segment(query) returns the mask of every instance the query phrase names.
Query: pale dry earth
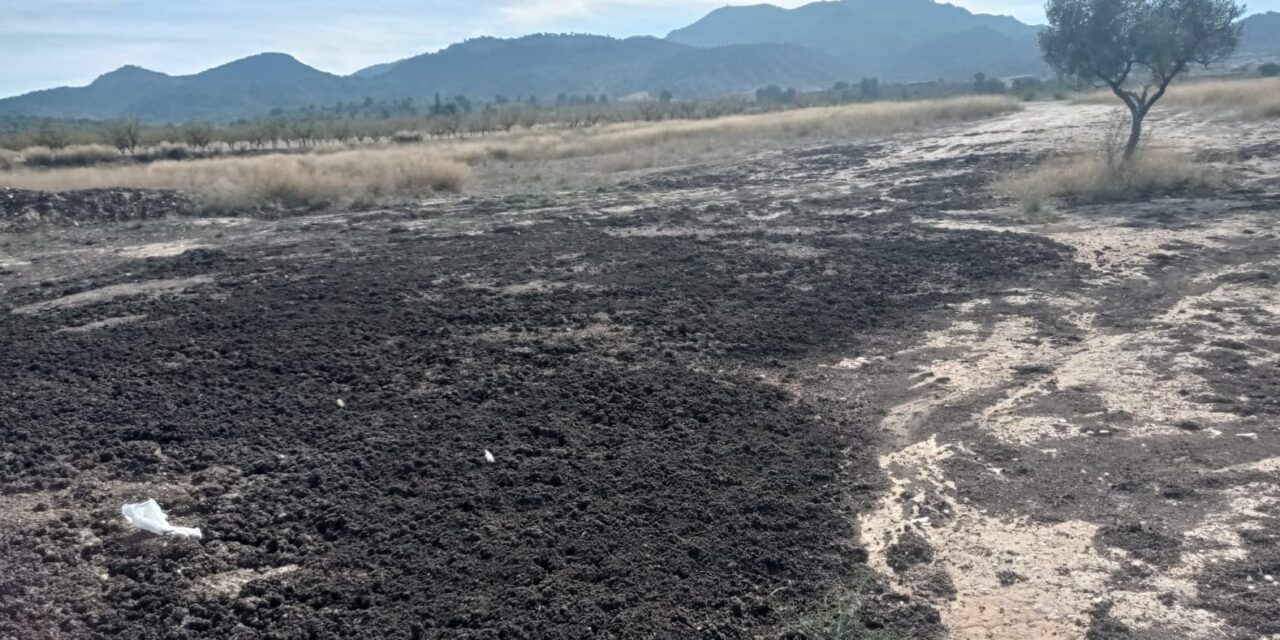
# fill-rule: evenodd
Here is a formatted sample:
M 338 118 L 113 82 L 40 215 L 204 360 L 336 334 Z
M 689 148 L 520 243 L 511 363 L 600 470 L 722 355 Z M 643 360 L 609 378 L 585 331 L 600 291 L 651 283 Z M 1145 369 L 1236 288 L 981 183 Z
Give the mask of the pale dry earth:
M 1071 246 L 1088 272 L 1080 287 L 1043 286 L 1003 291 L 958 305 L 914 346 L 892 353 L 858 355 L 890 359 L 857 371 L 901 396 L 888 406 L 881 426 L 895 443 L 880 459 L 894 486 L 859 522 L 873 562 L 905 592 L 933 599 L 954 639 L 1079 638 L 1104 626 L 1119 637 L 1206 638 L 1279 636 L 1240 626 L 1222 606 L 1205 607 L 1206 598 L 1280 601 L 1273 563 L 1248 568 L 1249 534 L 1275 530 L 1280 499 L 1280 422 L 1256 403 L 1275 399 L 1269 382 L 1280 364 L 1278 274 L 1275 195 L 1280 168 L 1274 153 L 1240 159 L 1238 150 L 1276 144 L 1279 136 L 1271 123 L 1244 123 L 1180 114 L 1159 118 L 1158 141 L 1222 160 L 1253 193 L 1179 197 L 1119 205 L 1058 206 L 1046 223 L 1030 224 L 1009 207 L 960 212 L 938 219 L 938 226 L 1034 233 Z M 929 141 L 923 152 L 904 144 L 898 158 L 972 159 L 971 140 L 1034 152 L 1080 148 L 1106 120 L 1106 109 L 1043 106 Z M 895 571 L 889 564 L 895 544 L 915 533 L 932 547 L 930 566 L 948 573 L 955 592 L 933 595 L 912 571 Z M 1111 542 L 1107 527 L 1128 527 L 1176 549 L 1172 558 Z M 1205 593 L 1205 575 L 1228 564 L 1243 577 L 1236 593 Z M 1244 384 L 1224 394 L 1223 367 L 1243 377 Z M 1037 488 L 1023 492 L 1018 486 L 1042 475 Z M 1205 483 L 1203 477 L 1231 478 L 1231 482 Z

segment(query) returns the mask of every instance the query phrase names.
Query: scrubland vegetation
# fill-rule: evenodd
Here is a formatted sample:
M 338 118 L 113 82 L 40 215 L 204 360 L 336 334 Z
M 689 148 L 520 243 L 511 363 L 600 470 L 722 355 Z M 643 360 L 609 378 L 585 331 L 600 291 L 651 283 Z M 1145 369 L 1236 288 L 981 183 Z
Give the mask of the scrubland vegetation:
M 476 171 L 493 162 L 518 166 L 529 162 L 532 171 L 541 170 L 541 162 L 563 159 L 612 156 L 606 164 L 623 170 L 630 164 L 622 158 L 650 152 L 680 154 L 688 148 L 684 143 L 701 142 L 727 147 L 812 138 L 876 136 L 914 130 L 934 125 L 989 117 L 1017 109 L 1016 100 L 1000 96 L 972 96 L 901 103 L 884 102 L 803 109 L 698 120 L 676 120 L 599 125 L 589 127 L 539 126 L 485 137 L 436 139 L 404 130 L 394 140 L 354 149 L 319 144 L 306 153 L 269 153 L 258 155 L 122 163 L 66 168 L 74 158 L 112 151 L 98 147 L 69 147 L 52 154 L 64 160 L 43 159 L 35 167 L 16 168 L 0 175 L 0 186 L 49 191 L 115 187 L 174 189 L 192 192 L 214 208 L 237 209 L 257 206 L 314 207 L 329 204 L 371 203 L 387 199 L 461 190 Z
M 170 189 L 186 191 L 198 195 L 210 208 L 233 210 L 263 206 L 316 207 L 329 204 L 360 204 L 439 191 L 459 191 L 469 179 L 471 172 L 468 166 L 423 148 L 388 148 L 384 149 L 349 150 L 323 154 L 291 155 L 278 154 L 250 157 L 236 157 L 181 161 L 166 160 L 142 165 L 115 165 L 44 171 L 23 171 L 0 176 L 0 185 L 44 191 L 60 191 L 115 187 Z
M 1160 104 L 1166 107 L 1185 110 L 1200 110 L 1211 113 L 1255 119 L 1280 118 L 1280 77 L 1220 80 L 1193 82 L 1172 86 Z M 1109 91 L 1100 91 L 1078 97 L 1077 102 L 1091 104 L 1114 104 L 1117 98 Z
M 1004 178 L 996 183 L 996 190 L 1012 197 L 1028 215 L 1038 214 L 1051 197 L 1069 198 L 1088 203 L 1125 201 L 1180 190 L 1195 190 L 1221 186 L 1228 178 L 1223 171 L 1195 162 L 1189 154 L 1178 150 L 1147 147 L 1125 162 L 1099 152 L 1078 154 L 1054 159 L 1030 170 Z
M 349 144 L 392 141 L 411 142 L 422 137 L 440 138 L 477 137 L 535 127 L 578 128 L 627 122 L 708 119 L 732 115 L 758 114 L 793 109 L 885 101 L 909 101 L 1004 93 L 1009 89 L 999 80 L 978 73 L 975 82 L 943 81 L 904 84 L 883 82 L 873 76 L 854 83 L 838 82 L 825 89 L 801 91 L 772 85 L 759 88 L 754 96 L 738 95 L 692 99 L 663 91 L 656 96 L 639 95 L 617 100 L 605 95 L 561 95 L 552 101 L 499 95 L 491 102 L 476 102 L 464 96 L 439 97 L 425 103 L 411 99 L 356 101 L 273 110 L 256 117 L 215 124 L 205 121 L 165 124 L 147 123 L 134 119 L 100 121 L 0 115 L 0 148 L 15 151 L 36 147 L 59 149 L 70 146 L 101 145 L 115 147 L 123 156 L 148 156 L 149 150 L 161 145 L 184 145 L 191 153 L 220 154 L 251 151 L 303 149 L 326 143 Z M 1025 99 L 1049 87 L 1034 78 L 1024 77 L 1012 81 L 1013 92 Z
M 1054 157 L 1036 167 L 1004 177 L 994 184 L 995 192 L 1011 197 L 1029 217 L 1040 214 L 1050 199 L 1061 198 L 1084 203 L 1098 203 L 1131 201 L 1169 193 L 1203 190 L 1222 186 L 1229 178 L 1228 171 L 1198 161 L 1185 150 L 1152 145 L 1146 135 L 1142 144 L 1132 155 L 1127 152 L 1129 122 L 1124 109 L 1118 109 L 1104 128 L 1104 135 L 1095 149 Z
M 1169 105 L 1182 108 L 1202 109 L 1228 113 L 1235 112 L 1247 118 L 1256 119 L 1280 118 L 1280 78 L 1265 78 L 1256 80 L 1240 81 L 1225 80 L 1190 84 L 1175 88 L 1166 99 Z

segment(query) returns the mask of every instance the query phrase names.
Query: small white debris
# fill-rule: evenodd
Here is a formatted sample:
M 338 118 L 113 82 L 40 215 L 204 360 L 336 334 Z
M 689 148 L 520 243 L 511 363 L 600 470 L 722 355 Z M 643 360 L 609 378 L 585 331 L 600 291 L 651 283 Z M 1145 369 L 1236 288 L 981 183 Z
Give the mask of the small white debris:
M 841 360 L 831 367 L 836 369 L 855 370 L 859 369 L 867 365 L 869 361 L 866 357 L 859 357 L 855 358 L 846 358 Z
M 1264 580 L 1270 583 L 1274 583 L 1275 579 L 1273 575 L 1264 575 Z
M 1236 436 L 1243 439 L 1252 440 L 1258 440 L 1258 433 L 1240 433 L 1236 434 Z
M 344 400 L 340 398 L 336 400 L 336 405 L 340 408 L 345 408 L 346 404 Z
M 202 538 L 202 534 L 199 528 L 178 527 L 169 524 L 167 516 L 153 498 L 143 502 L 123 505 L 121 510 L 124 517 L 129 524 L 139 529 L 159 535 L 172 535 L 185 538 Z
M 1209 436 L 1211 438 L 1217 438 L 1222 436 L 1224 434 L 1219 430 L 1211 428 L 1205 431 Z
M 495 463 L 496 461 L 495 457 L 487 448 L 484 452 L 484 458 L 487 463 Z

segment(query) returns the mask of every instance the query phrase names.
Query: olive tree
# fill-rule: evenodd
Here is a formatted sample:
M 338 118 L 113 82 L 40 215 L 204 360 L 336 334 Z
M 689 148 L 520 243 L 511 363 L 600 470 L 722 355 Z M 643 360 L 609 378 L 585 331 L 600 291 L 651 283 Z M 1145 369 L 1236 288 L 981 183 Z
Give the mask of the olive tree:
M 108 125 L 107 133 L 112 145 L 116 147 L 121 154 L 132 154 L 141 142 L 141 124 L 136 120 L 131 119 L 113 122 Z
M 1040 33 L 1040 46 L 1047 63 L 1062 75 L 1109 88 L 1128 107 L 1130 114 L 1130 133 L 1124 151 L 1124 159 L 1132 158 L 1141 140 L 1143 121 L 1154 104 L 1164 96 L 1171 82 L 1192 66 L 1205 66 L 1222 61 L 1236 49 L 1241 33 L 1239 19 L 1246 9 L 1231 0 L 1049 0 L 1046 9 L 1049 26 Z

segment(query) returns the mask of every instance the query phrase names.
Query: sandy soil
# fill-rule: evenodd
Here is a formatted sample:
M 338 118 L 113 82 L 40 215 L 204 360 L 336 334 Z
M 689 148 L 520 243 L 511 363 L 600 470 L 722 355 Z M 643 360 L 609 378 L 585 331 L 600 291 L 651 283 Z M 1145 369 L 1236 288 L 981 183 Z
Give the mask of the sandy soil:
M 44 226 L 32 215 L 0 237 L 0 336 L 13 347 L 0 355 L 5 453 L 0 461 L 0 572 L 15 576 L 0 612 L 0 634 L 21 637 L 195 637 L 678 638 L 822 637 L 832 619 L 853 620 L 847 632 L 886 638 L 1280 638 L 1280 291 L 1280 240 L 1272 229 L 1280 201 L 1280 134 L 1270 125 L 1161 114 L 1152 125 L 1162 139 L 1234 168 L 1236 184 L 1211 198 L 1174 198 L 1112 206 L 1058 207 L 1034 224 L 986 189 L 993 178 L 1094 139 L 1107 108 L 1044 103 L 992 121 L 883 140 L 818 144 L 651 174 L 593 192 L 475 197 L 278 220 L 192 219 L 135 208 L 119 216 L 97 195 L 87 224 Z M 207 529 L 201 543 L 139 537 L 118 522 L 120 501 L 150 496 L 172 510 L 176 522 Z M 165 199 L 130 193 L 124 201 L 156 207 Z
M 1277 633 L 1280 627 L 1266 620 L 1280 602 L 1274 537 L 1279 486 L 1274 470 L 1280 444 L 1274 385 L 1280 351 L 1277 340 L 1275 196 L 1276 157 L 1267 154 L 1233 166 L 1241 174 L 1236 188 L 1212 199 L 1167 199 L 1132 205 L 1058 209 L 1045 224 L 1030 224 L 1001 207 L 939 215 L 935 223 L 945 228 L 1031 232 L 1072 247 L 1086 271 L 1077 281 L 1040 282 L 957 304 L 912 346 L 864 373 L 872 384 L 896 389 L 880 426 L 899 443 L 880 459 L 894 486 L 859 522 L 873 561 L 904 592 L 932 599 L 953 638 L 1100 637 L 1252 638 Z M 1211 156 L 1275 140 L 1259 126 L 1206 121 L 1179 114 L 1157 124 L 1161 136 Z M 997 149 L 1061 143 L 1102 117 L 1102 111 L 1041 107 L 1006 119 L 1008 129 L 1033 130 L 1034 143 L 1003 141 Z M 933 594 L 934 583 L 890 564 L 904 539 L 931 549 L 926 567 L 947 572 L 953 589 Z M 975 153 L 962 140 L 999 141 L 1003 126 L 986 125 L 928 144 L 972 163 Z M 899 156 L 917 157 L 908 147 Z

